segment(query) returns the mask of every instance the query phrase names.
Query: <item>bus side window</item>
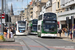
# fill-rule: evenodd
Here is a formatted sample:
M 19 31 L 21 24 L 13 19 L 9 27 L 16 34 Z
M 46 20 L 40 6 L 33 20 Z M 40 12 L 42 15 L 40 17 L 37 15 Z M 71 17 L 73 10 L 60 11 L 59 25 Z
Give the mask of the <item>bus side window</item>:
M 38 30 L 40 30 L 40 25 L 38 25 Z

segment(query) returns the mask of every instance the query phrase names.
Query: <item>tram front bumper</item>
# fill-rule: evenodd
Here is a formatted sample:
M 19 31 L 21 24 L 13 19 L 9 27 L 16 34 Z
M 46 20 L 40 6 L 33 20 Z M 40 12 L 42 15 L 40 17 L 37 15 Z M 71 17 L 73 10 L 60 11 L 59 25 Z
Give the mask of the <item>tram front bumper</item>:
M 16 30 L 16 35 L 27 35 L 29 33 L 27 32 L 21 33 L 17 31 Z

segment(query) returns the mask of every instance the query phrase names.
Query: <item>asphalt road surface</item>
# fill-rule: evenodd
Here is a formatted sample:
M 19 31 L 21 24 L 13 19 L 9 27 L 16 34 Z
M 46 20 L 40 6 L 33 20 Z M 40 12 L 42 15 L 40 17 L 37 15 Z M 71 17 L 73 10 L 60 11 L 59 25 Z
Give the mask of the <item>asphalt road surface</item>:
M 15 36 L 15 42 L 17 42 L 21 44 L 22 45 L 24 46 L 22 46 L 23 50 L 75 50 L 75 43 L 73 42 L 63 40 L 59 38 L 50 38 L 52 37 L 48 38 L 40 38 L 36 35 L 30 35 L 26 36 Z

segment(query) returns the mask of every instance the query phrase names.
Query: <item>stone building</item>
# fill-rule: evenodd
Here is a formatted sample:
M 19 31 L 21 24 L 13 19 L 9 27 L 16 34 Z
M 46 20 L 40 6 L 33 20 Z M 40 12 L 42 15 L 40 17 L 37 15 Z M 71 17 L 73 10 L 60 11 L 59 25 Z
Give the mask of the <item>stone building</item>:
M 58 13 L 58 20 L 60 25 L 60 28 L 64 28 L 64 27 L 67 27 L 67 24 L 66 24 L 66 17 L 69 17 L 69 28 L 72 28 L 72 22 L 71 22 L 71 18 L 73 16 L 75 18 L 75 0 L 64 0 L 64 1 L 63 0 L 60 0 L 60 7 L 65 10 L 64 11 Z M 74 20 L 75 21 L 75 19 Z M 74 23 L 75 24 L 75 22 Z M 75 25 L 74 26 L 75 26 Z M 74 28 L 75 28 L 75 27 Z
M 39 16 L 42 9 L 42 6 L 44 6 L 48 0 L 32 0 L 33 2 L 33 19 L 38 19 L 38 15 Z

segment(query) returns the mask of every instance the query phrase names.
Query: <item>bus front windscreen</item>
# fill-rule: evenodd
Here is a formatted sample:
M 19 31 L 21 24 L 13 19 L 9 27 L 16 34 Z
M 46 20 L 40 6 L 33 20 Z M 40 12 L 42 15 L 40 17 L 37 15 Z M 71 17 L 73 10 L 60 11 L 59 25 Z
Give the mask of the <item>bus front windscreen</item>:
M 32 26 L 32 31 L 37 31 L 37 25 L 33 25 L 35 26 Z
M 53 32 L 57 30 L 57 28 L 56 24 L 43 24 L 43 30 L 46 32 Z
M 33 20 L 32 23 L 33 24 L 37 24 L 37 20 Z
M 45 13 L 44 16 L 44 20 L 49 19 L 53 20 L 57 20 L 56 15 L 57 14 L 51 13 Z

